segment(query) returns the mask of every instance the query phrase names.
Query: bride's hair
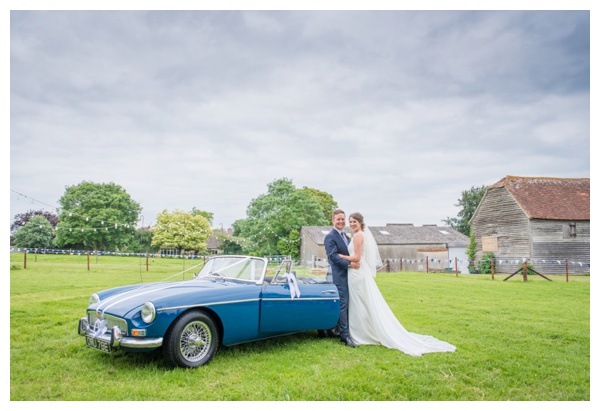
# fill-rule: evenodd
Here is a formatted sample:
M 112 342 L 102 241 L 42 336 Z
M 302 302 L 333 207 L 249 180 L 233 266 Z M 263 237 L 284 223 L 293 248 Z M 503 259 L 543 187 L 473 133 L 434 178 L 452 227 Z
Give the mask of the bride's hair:
M 352 218 L 359 222 L 360 226 L 361 226 L 361 230 L 364 230 L 365 228 L 364 217 L 359 212 L 355 212 L 351 214 L 350 214 L 349 218 Z

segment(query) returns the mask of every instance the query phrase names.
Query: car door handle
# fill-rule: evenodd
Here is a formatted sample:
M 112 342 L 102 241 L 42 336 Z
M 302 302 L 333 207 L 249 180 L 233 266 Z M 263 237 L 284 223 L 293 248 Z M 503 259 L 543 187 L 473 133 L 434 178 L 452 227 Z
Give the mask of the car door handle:
M 335 294 L 338 292 L 335 290 L 326 290 L 321 292 L 323 293 L 321 294 Z

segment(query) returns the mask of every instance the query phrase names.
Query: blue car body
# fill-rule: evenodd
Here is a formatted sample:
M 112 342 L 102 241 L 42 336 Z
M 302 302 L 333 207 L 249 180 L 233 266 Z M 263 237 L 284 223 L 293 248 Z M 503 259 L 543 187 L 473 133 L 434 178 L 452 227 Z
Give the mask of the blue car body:
M 203 269 L 193 279 L 185 281 L 142 284 L 120 287 L 98 292 L 91 297 L 86 316 L 79 322 L 79 334 L 86 337 L 87 345 L 105 352 L 112 352 L 120 349 L 130 351 L 149 351 L 165 345 L 167 362 L 174 366 L 192 367 L 205 364 L 214 356 L 218 345 L 228 346 L 308 330 L 327 330 L 335 327 L 339 316 L 339 295 L 335 285 L 324 279 L 309 277 L 296 277 L 290 260 L 283 261 L 272 277 L 267 275 L 267 259 L 245 256 L 217 256 L 208 260 Z

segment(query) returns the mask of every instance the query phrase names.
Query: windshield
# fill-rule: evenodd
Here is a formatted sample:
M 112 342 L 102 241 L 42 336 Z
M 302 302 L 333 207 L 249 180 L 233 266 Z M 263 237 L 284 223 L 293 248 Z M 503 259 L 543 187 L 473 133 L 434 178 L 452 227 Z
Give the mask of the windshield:
M 219 276 L 227 278 L 232 278 L 244 280 L 255 281 L 261 280 L 266 268 L 267 263 L 265 259 L 255 257 L 237 256 L 227 256 L 225 257 L 214 257 L 209 260 L 198 274 L 197 278 L 211 276 Z

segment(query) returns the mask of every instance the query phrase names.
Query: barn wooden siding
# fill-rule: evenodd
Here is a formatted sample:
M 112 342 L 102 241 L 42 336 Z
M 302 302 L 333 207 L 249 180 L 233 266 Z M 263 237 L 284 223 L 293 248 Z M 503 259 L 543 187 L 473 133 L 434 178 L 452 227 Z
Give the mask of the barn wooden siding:
M 482 248 L 484 238 L 497 238 L 498 250 L 493 252 L 498 257 L 527 258 L 531 257 L 529 242 L 529 219 L 515 200 L 505 188 L 496 188 L 487 190 L 485 197 L 471 222 L 471 229 L 475 236 L 477 244 L 476 259 L 480 259 L 484 252 Z
M 576 274 L 589 273 L 591 268 L 586 264 L 590 262 L 590 221 L 530 219 L 505 187 L 488 189 L 480 205 L 471 222 L 471 230 L 475 235 L 477 246 L 476 259 L 481 259 L 485 242 L 490 247 L 496 240 L 497 250 L 492 250 L 496 259 L 496 272 L 511 273 L 518 269 L 524 258 L 528 258 L 528 264 L 532 264 L 538 272 L 552 274 L 561 274 L 566 272 L 565 261 L 569 262 L 568 272 Z M 571 227 L 575 225 L 575 237 L 571 236 Z
M 532 248 L 531 257 L 536 270 L 545 273 L 564 273 L 566 268 L 562 265 L 564 261 L 569 261 L 569 272 L 574 273 L 589 273 L 591 268 L 586 265 L 579 265 L 579 262 L 590 262 L 590 221 L 584 221 L 538 220 L 530 220 L 531 230 Z M 575 236 L 571 238 L 570 231 L 571 223 L 575 225 Z

